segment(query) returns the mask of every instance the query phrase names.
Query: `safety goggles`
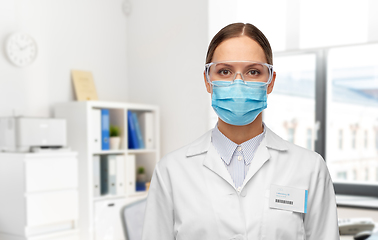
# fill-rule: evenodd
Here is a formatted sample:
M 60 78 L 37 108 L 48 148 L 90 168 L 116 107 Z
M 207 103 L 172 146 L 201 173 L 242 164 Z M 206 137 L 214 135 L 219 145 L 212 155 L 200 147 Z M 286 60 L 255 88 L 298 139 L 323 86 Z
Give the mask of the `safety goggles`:
M 249 61 L 223 61 L 221 62 L 212 62 L 205 65 L 205 72 L 207 81 L 212 85 L 216 86 L 220 86 L 224 87 L 233 84 L 235 79 L 241 79 L 245 84 L 252 83 L 262 83 L 267 86 L 272 80 L 273 74 L 273 65 L 265 63 Z

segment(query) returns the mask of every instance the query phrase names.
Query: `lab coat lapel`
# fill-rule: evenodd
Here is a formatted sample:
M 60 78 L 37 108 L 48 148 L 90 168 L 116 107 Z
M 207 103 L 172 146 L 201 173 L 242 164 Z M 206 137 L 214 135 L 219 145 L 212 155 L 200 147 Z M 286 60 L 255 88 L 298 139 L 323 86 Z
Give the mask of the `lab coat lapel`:
M 270 149 L 278 151 L 285 151 L 289 150 L 284 140 L 277 135 L 273 132 L 267 127 L 265 125 L 266 131 L 265 136 L 261 142 L 254 156 L 249 169 L 246 177 L 243 184 L 243 187 L 260 169 L 271 157 L 269 150 Z
M 186 155 L 187 157 L 191 157 L 202 154 L 206 154 L 204 158 L 203 163 L 204 167 L 208 168 L 222 178 L 227 182 L 234 187 L 233 181 L 222 160 L 211 142 L 211 138 L 212 130 L 210 130 L 191 145 L 188 149 Z
M 256 152 L 251 163 L 250 162 L 251 165 L 247 173 L 247 175 L 243 183 L 243 187 L 259 170 L 265 163 L 265 162 L 269 160 L 270 156 L 269 150 L 268 150 L 267 146 L 267 142 L 266 137 L 264 137 L 256 151 Z
M 234 187 L 234 184 L 232 179 L 224 164 L 223 160 L 220 157 L 213 145 L 214 144 L 210 144 L 208 151 L 203 162 L 203 165 L 218 175 Z

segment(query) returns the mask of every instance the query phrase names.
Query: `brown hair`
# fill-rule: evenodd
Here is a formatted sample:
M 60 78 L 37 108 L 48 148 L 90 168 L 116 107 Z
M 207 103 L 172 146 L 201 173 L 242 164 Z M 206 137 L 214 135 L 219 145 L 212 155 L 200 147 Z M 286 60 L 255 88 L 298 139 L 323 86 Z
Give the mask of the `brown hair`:
M 266 59 L 268 64 L 274 65 L 273 64 L 272 50 L 268 40 L 262 32 L 258 28 L 251 24 L 247 23 L 235 23 L 228 25 L 220 30 L 214 37 L 210 43 L 208 49 L 206 59 L 206 63 L 211 63 L 216 48 L 224 41 L 231 38 L 243 36 L 243 35 L 247 36 L 258 43 L 262 48 L 265 54 Z

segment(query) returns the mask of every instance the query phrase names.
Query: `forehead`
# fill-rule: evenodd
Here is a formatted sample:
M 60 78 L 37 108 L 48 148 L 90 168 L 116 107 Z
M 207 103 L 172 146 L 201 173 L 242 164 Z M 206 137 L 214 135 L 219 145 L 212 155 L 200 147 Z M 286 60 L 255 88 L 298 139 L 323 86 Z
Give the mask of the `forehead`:
M 267 62 L 264 52 L 262 48 L 257 42 L 246 36 L 242 36 L 240 37 L 235 37 L 224 41 L 215 49 L 213 57 L 212 62 L 227 61 L 248 61 Z

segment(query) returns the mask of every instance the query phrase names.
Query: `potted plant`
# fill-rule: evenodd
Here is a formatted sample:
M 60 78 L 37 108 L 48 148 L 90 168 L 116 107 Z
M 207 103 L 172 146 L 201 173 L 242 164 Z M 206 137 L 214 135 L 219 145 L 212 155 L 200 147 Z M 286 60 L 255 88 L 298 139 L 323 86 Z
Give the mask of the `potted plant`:
M 113 150 L 118 150 L 120 147 L 120 140 L 121 142 L 120 133 L 120 128 L 118 126 L 112 125 L 111 124 L 109 131 L 110 129 L 110 149 Z
M 143 167 L 138 167 L 137 172 L 136 191 L 145 191 L 146 189 L 146 181 L 145 168 Z

